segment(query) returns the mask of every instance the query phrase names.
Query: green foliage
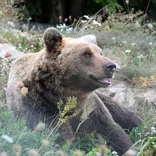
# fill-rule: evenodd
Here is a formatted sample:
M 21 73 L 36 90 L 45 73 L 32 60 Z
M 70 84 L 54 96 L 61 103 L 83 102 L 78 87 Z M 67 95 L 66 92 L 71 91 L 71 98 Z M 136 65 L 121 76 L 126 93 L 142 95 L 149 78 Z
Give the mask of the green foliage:
M 93 135 L 88 135 L 90 134 L 84 135 L 91 139 L 85 141 L 83 144 L 80 143 L 81 139 L 78 139 L 73 142 L 68 142 L 61 147 L 58 146 L 55 142 L 55 141 L 58 136 L 57 132 L 56 132 L 51 129 L 46 128 L 39 131 L 38 132 L 37 127 L 34 131 L 30 131 L 26 126 L 24 120 L 17 120 L 13 117 L 13 113 L 11 112 L 7 112 L 4 107 L 1 106 L 0 109 L 0 151 L 2 151 L 6 152 L 10 155 L 13 156 L 17 156 L 17 154 L 25 156 L 29 153 L 37 153 L 44 156 L 50 156 L 50 154 L 58 155 L 56 154 L 61 152 L 59 150 L 60 148 L 63 152 L 60 153 L 69 153 L 66 155 L 71 155 L 76 156 L 76 154 L 81 154 L 82 156 L 86 154 L 83 154 L 88 151 L 91 150 L 91 155 L 97 151 L 95 144 Z M 86 152 L 76 150 L 77 149 L 84 149 L 84 145 L 86 147 L 87 151 L 85 151 Z M 41 123 L 39 123 L 38 127 L 39 129 L 39 127 Z M 53 133 L 50 132 L 53 131 Z M 5 136 L 7 137 L 2 137 Z
M 93 0 L 97 3 L 100 4 L 105 7 L 105 8 L 108 13 L 111 13 L 115 12 L 117 8 L 120 8 L 120 4 L 119 6 L 116 0 Z
M 75 138 L 74 143 L 74 147 L 75 149 L 79 149 L 88 153 L 89 152 L 94 148 L 97 147 L 95 134 L 97 133 L 94 132 L 90 134 L 84 134 L 86 135 L 82 138 L 78 138 L 80 137 Z
M 19 51 L 22 51 L 26 53 L 31 52 L 36 52 L 40 50 L 40 48 L 41 50 L 43 46 L 42 35 L 40 34 L 36 34 L 36 31 L 34 35 L 34 30 L 32 29 L 29 31 L 28 29 L 28 25 L 23 25 L 24 31 L 26 32 L 15 31 L 14 33 L 14 30 L 9 28 L 7 29 L 9 30 L 5 31 L 2 29 L 1 28 L 0 32 L 3 38 L 5 38 L 6 41 L 13 44 Z M 29 36 L 27 33 L 29 32 Z
M 118 2 L 115 0 L 93 0 L 97 3 L 99 3 L 103 5 L 104 6 L 108 4 L 113 4 L 114 2 L 114 4 Z
M 47 143 L 45 141 L 50 132 L 50 130 L 46 128 L 46 129 L 41 132 L 35 132 L 28 130 L 25 124 L 25 121 L 23 120 L 18 120 L 18 121 L 13 117 L 13 113 L 11 112 L 6 112 L 4 108 L 4 107 L 1 106 L 0 109 L 0 121 L 1 125 L 0 130 L 0 151 L 4 151 L 13 156 L 17 156 L 15 148 L 17 145 L 21 147 L 18 148 L 21 148 L 21 155 L 26 155 L 26 153 L 32 149 L 40 149 L 41 145 L 42 147 L 44 142 L 44 147 L 40 150 L 37 151 L 42 155 L 47 151 L 52 150 L 54 151 L 55 146 L 53 145 L 55 140 L 58 135 L 55 134 L 55 133 L 49 137 Z M 8 137 L 5 139 L 1 136 L 5 136 L 4 135 Z M 13 141 L 9 141 L 9 139 L 11 140 Z
M 131 139 L 136 143 L 132 146 L 132 149 L 134 149 L 140 153 L 137 153 L 141 156 L 154 156 L 156 153 L 156 122 L 155 123 L 156 119 L 154 112 L 155 113 L 154 111 L 152 112 L 147 116 L 145 120 L 139 127 L 133 128 L 133 129 L 130 134 Z
M 65 104 L 64 104 L 62 100 L 57 103 L 58 104 L 58 108 L 60 112 L 59 119 L 59 120 L 61 123 L 61 124 L 65 123 L 70 116 L 71 115 L 66 115 L 72 113 L 73 116 L 73 110 L 77 105 L 77 98 L 75 97 L 67 97 L 67 100 Z
M 100 149 L 98 148 L 94 148 L 87 154 L 90 156 L 95 156 L 96 154 L 96 153 L 100 152 Z

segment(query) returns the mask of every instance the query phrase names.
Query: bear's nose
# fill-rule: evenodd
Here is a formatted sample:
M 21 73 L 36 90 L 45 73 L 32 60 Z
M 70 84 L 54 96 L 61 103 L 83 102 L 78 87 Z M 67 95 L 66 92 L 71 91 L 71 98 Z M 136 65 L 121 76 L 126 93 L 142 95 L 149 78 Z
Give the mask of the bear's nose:
M 110 62 L 105 65 L 105 69 L 109 72 L 113 72 L 114 70 L 115 67 L 116 69 L 116 65 L 112 62 Z

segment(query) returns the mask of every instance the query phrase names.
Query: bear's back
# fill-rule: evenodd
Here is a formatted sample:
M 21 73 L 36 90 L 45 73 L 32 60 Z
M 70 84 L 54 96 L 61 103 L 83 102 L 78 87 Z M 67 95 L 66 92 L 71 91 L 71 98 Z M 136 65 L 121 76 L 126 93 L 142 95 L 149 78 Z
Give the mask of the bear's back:
M 34 65 L 35 59 L 37 56 L 37 54 L 35 53 L 27 53 L 29 54 L 25 54 L 14 61 L 11 67 L 8 81 L 7 86 L 7 105 L 9 110 L 18 110 L 20 106 L 21 104 L 22 106 L 22 99 L 23 95 L 20 92 L 20 90 L 23 86 L 24 88 L 23 79 L 24 79 L 30 75 L 31 71 L 32 70 Z

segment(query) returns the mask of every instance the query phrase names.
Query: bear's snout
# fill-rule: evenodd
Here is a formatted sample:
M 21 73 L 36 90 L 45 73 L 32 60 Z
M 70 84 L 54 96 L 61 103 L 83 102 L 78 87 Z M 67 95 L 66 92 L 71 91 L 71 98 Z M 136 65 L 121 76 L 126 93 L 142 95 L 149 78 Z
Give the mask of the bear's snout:
M 107 72 L 112 73 L 113 73 L 115 68 L 116 68 L 116 65 L 112 62 L 110 62 L 106 64 L 105 63 L 104 67 Z

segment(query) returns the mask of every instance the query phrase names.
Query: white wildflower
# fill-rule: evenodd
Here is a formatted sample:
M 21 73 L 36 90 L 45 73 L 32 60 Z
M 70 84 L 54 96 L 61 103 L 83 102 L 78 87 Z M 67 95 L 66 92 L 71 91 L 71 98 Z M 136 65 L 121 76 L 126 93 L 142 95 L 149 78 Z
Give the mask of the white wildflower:
M 136 28 L 140 28 L 141 26 L 139 22 L 137 20 L 135 23 Z
M 152 134 L 156 134 L 156 130 L 154 130 L 153 129 Z
M 155 142 L 151 142 L 152 145 L 155 145 Z
M 149 23 L 148 25 L 147 25 L 149 29 L 153 30 L 153 25 Z
M 150 133 L 152 134 L 156 134 L 156 128 L 155 127 L 151 127 L 152 132 Z
M 145 57 L 141 54 L 138 56 L 136 57 L 139 59 L 143 58 Z
M 9 25 L 13 27 L 15 27 L 15 26 L 14 22 L 9 21 L 7 22 L 8 24 Z
M 137 151 L 133 149 L 129 149 L 125 154 L 127 156 L 135 156 L 137 153 Z
M 125 51 L 126 53 L 130 53 L 132 51 L 128 49 L 128 50 Z
M 0 16 L 4 15 L 3 14 L 2 10 L 1 12 L 0 10 Z
M 81 20 L 81 23 L 86 23 L 88 21 L 84 20 Z
M 127 44 L 127 41 L 123 41 L 124 44 Z
M 129 45 L 133 46 L 136 46 L 136 43 L 133 42 Z
M 85 18 L 88 20 L 92 19 L 89 17 L 90 16 L 84 15 L 84 19 Z
M 1 137 L 5 140 L 10 143 L 13 143 L 13 140 L 10 136 L 6 135 L 2 135 Z
M 96 22 L 98 21 L 93 20 L 93 25 L 103 26 L 100 24 L 102 23 Z
M 118 156 L 117 152 L 116 151 L 112 151 L 113 156 Z

